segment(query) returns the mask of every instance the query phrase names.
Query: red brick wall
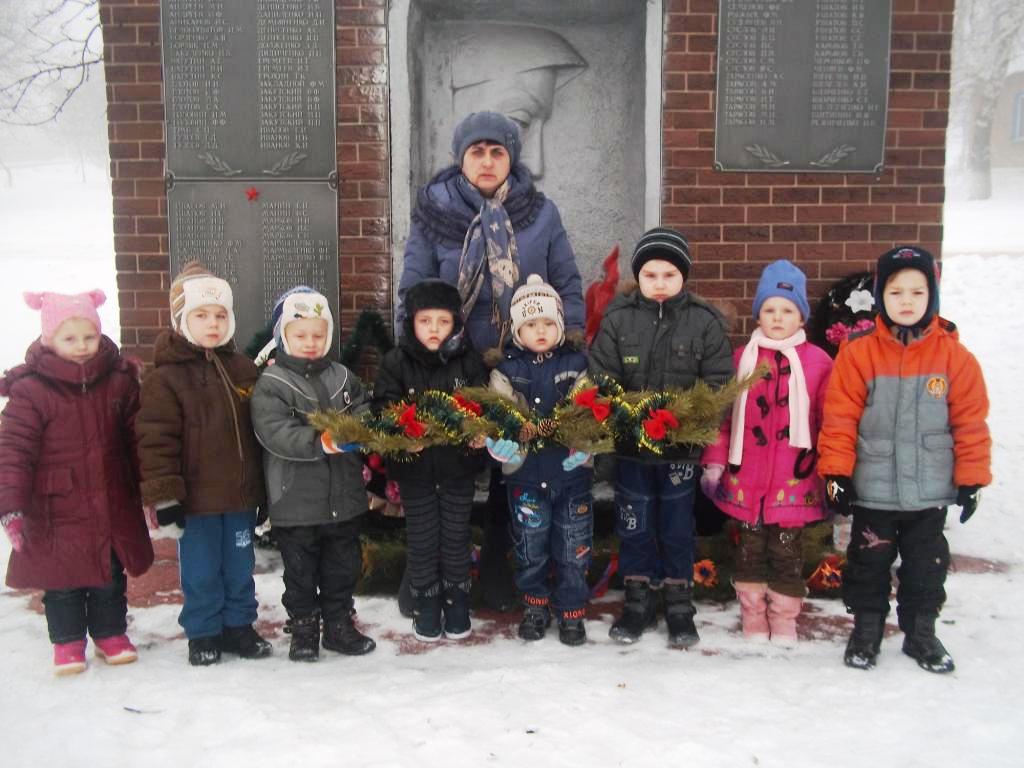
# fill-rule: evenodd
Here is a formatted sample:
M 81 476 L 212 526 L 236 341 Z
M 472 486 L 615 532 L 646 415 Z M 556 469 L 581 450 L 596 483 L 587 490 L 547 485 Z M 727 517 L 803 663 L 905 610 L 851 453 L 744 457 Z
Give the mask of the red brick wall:
M 841 275 L 870 267 L 879 254 L 898 242 L 918 242 L 937 255 L 941 252 L 944 154 L 954 0 L 894 0 L 890 90 L 885 170 L 881 175 L 726 173 L 713 171 L 717 0 L 665 0 L 663 222 L 687 233 L 694 244 L 696 291 L 711 298 L 731 302 L 746 316 L 762 266 L 777 258 L 793 258 L 807 273 L 814 298 Z M 100 0 L 108 94 L 115 239 L 123 344 L 149 361 L 154 335 L 167 325 L 168 256 L 166 202 L 163 184 L 164 142 L 157 0 Z M 345 333 L 363 308 L 391 311 L 391 289 L 388 88 L 386 45 L 386 0 L 336 0 L 341 326 Z
M 954 0 L 893 0 L 889 105 L 883 174 L 729 173 L 714 171 L 714 113 L 718 0 L 666 0 L 663 144 L 663 223 L 681 229 L 694 243 L 694 288 L 705 297 L 731 302 L 744 318 L 743 335 L 751 331 L 750 306 L 763 265 L 778 258 L 792 259 L 808 274 L 808 287 L 815 300 L 840 276 L 871 267 L 877 256 L 897 243 L 919 243 L 937 256 L 941 252 L 943 184 Z

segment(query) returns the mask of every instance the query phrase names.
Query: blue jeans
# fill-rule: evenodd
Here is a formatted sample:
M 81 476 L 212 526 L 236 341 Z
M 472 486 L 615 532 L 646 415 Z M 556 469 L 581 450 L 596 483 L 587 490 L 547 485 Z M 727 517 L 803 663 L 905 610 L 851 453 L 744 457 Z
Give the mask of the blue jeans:
M 187 516 L 185 530 L 178 544 L 181 583 L 184 599 L 178 621 L 189 639 L 220 635 L 224 627 L 238 627 L 250 625 L 257 619 L 257 604 L 253 574 L 255 558 L 252 540 L 256 517 L 255 510 L 219 514 Z
M 691 464 L 649 464 L 618 458 L 616 469 L 616 533 L 620 539 L 619 564 L 618 569 L 623 578 L 644 577 L 656 582 L 666 579 L 692 581 L 694 556 L 694 520 L 693 511 L 696 477 L 695 467 Z
M 512 535 L 517 561 L 515 577 L 516 587 L 528 602 L 551 602 L 565 617 L 581 617 L 589 594 L 586 576 L 591 558 L 593 522 L 592 478 L 588 476 L 580 481 L 556 488 L 517 484 L 511 479 L 507 482 Z M 556 567 L 553 591 L 548 580 L 552 560 Z

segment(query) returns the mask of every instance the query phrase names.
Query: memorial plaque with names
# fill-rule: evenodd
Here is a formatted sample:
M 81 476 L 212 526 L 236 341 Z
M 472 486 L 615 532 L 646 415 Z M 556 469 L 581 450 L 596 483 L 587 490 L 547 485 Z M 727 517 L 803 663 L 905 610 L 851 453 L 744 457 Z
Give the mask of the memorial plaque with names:
M 161 39 L 164 79 L 167 169 L 176 179 L 225 178 L 326 178 L 336 171 L 335 140 L 335 45 L 334 0 L 161 0 Z
M 184 264 L 195 259 L 232 285 L 236 320 L 235 345 L 241 350 L 269 321 L 275 300 L 282 292 L 304 283 L 327 295 L 336 324 L 331 356 L 337 360 L 339 318 L 337 236 L 337 193 L 325 182 L 297 182 L 255 185 L 247 181 L 215 183 L 178 182 L 168 191 L 170 263 L 170 275 L 176 275 Z
M 880 172 L 883 166 L 888 92 L 891 0 L 720 0 L 719 13 L 715 169 L 733 171 Z

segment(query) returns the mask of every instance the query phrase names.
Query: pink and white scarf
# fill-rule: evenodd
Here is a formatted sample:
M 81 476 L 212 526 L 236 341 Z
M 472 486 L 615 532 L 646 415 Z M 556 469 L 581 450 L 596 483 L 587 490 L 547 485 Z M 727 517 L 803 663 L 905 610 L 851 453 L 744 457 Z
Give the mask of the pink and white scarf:
M 810 449 L 812 445 L 809 419 L 810 404 L 806 381 L 799 356 L 795 348 L 806 341 L 806 333 L 802 328 L 786 340 L 773 340 L 767 337 L 760 328 L 755 328 L 739 360 L 737 374 L 738 381 L 749 375 L 756 369 L 760 348 L 781 351 L 790 363 L 789 400 L 789 444 L 796 448 Z M 729 464 L 741 465 L 745 425 L 745 410 L 748 390 L 744 390 L 733 404 L 730 444 L 728 458 Z

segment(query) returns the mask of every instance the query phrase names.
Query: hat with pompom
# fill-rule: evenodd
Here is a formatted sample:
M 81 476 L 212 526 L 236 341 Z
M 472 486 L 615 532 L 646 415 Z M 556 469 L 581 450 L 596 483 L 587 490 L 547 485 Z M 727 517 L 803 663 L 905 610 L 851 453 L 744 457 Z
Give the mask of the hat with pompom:
M 183 336 L 191 343 L 196 344 L 184 320 L 190 312 L 202 306 L 210 305 L 222 307 L 227 311 L 229 326 L 221 345 L 225 344 L 233 337 L 235 330 L 235 321 L 232 290 L 227 281 L 215 276 L 198 261 L 193 261 L 186 264 L 172 282 L 169 297 L 172 328 Z
M 557 346 L 563 342 L 565 334 L 562 301 L 556 290 L 548 284 L 537 274 L 531 274 L 524 285 L 520 286 L 513 295 L 510 308 L 513 341 L 521 350 L 523 346 L 519 333 L 521 328 L 527 321 L 544 318 L 553 320 L 558 328 Z
M 97 332 L 102 332 L 101 322 L 96 308 L 104 304 L 107 298 L 102 290 L 97 289 L 77 294 L 63 294 L 47 292 L 26 292 L 22 295 L 28 307 L 41 311 L 41 337 L 44 343 L 50 343 L 61 323 L 72 318 L 79 318 L 91 322 L 95 327 Z

